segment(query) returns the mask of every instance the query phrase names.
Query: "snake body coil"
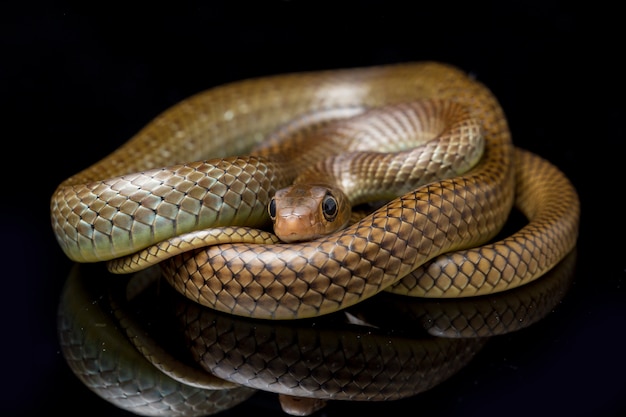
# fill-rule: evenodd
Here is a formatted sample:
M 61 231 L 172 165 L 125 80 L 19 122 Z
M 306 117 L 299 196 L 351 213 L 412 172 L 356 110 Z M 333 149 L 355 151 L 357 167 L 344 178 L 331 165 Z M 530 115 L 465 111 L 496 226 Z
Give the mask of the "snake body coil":
M 242 234 L 237 226 L 258 227 L 267 222 L 267 203 L 276 190 L 291 182 L 294 167 L 248 152 L 268 134 L 293 119 L 333 109 L 369 108 L 418 100 L 444 100 L 462 105 L 472 118 L 479 120 L 485 137 L 485 153 L 476 167 L 462 176 L 436 181 L 400 196 L 357 223 L 327 237 L 296 244 L 228 243 L 180 253 L 161 263 L 166 278 L 180 292 L 199 303 L 234 314 L 275 319 L 309 317 L 341 309 L 391 287 L 423 296 L 436 287 L 434 296 L 453 297 L 501 290 L 531 281 L 553 267 L 575 244 L 578 220 L 578 199 L 566 179 L 560 205 L 550 208 L 539 224 L 530 219 L 531 227 L 508 242 L 464 255 L 481 274 L 494 267 L 498 276 L 489 275 L 489 285 L 470 294 L 462 291 L 476 282 L 460 274 L 446 285 L 434 279 L 428 288 L 410 283 L 427 262 L 451 252 L 485 244 L 501 230 L 513 205 L 516 192 L 516 155 L 504 113 L 494 95 L 484 86 L 454 67 L 432 62 L 424 62 L 356 69 L 293 74 L 242 81 L 208 90 L 171 107 L 112 154 L 61 184 L 51 199 L 52 224 L 59 243 L 68 256 L 79 263 L 118 259 L 198 229 L 228 225 L 227 233 Z M 542 212 L 542 201 L 533 212 Z

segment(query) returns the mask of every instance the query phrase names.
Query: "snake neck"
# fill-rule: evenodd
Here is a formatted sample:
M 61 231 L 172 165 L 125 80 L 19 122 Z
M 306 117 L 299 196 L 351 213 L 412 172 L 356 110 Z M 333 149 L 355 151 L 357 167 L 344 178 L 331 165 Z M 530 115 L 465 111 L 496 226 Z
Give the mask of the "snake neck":
M 464 174 L 476 165 L 482 157 L 485 149 L 485 132 L 480 120 L 471 114 L 467 107 L 451 100 L 437 100 L 430 99 L 411 101 L 370 109 L 350 118 L 327 123 L 315 132 L 310 146 L 323 147 L 324 157 L 318 160 L 310 159 L 301 165 L 305 167 L 294 180 L 295 184 L 324 183 L 341 190 L 353 206 L 361 204 L 391 200 L 421 186 L 438 180 L 451 178 Z

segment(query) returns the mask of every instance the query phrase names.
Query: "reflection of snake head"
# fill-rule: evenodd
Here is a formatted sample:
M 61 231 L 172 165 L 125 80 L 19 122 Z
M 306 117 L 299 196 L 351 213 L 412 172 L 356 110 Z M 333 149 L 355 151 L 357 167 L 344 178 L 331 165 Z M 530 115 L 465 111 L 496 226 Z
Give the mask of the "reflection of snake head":
M 278 190 L 268 205 L 268 210 L 274 226 L 274 233 L 284 242 L 291 242 L 311 240 L 329 234 L 346 226 L 351 216 L 351 206 L 348 199 L 342 191 L 335 187 L 324 185 L 316 185 L 298 184 L 290 187 Z

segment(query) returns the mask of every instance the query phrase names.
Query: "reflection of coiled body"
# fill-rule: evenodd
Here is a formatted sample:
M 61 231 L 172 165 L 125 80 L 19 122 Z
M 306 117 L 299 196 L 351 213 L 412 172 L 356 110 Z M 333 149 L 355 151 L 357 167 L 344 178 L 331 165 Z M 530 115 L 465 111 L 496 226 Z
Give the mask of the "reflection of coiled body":
M 141 415 L 159 415 L 158 409 L 167 409 L 166 415 L 205 415 L 233 406 L 250 397 L 253 388 L 273 392 L 286 397 L 317 399 L 323 402 L 330 399 L 384 401 L 418 394 L 438 384 L 463 367 L 484 344 L 488 337 L 513 331 L 530 325 L 544 317 L 561 301 L 571 280 L 575 258 L 574 252 L 541 280 L 512 291 L 482 297 L 438 302 L 382 294 L 353 308 L 321 318 L 298 321 L 269 322 L 235 317 L 204 308 L 181 297 L 166 286 L 149 286 L 142 296 L 132 296 L 136 301 L 125 301 L 123 292 L 111 287 L 110 277 L 103 270 L 76 266 L 66 284 L 59 308 L 59 331 L 63 353 L 72 369 L 91 390 L 120 407 Z M 356 317 L 368 323 L 366 327 L 345 323 L 345 317 Z M 217 404 L 217 409 L 200 408 L 204 398 Z M 165 368 L 177 375 L 175 380 L 157 370 Z M 191 366 L 187 358 L 194 358 L 202 368 Z M 388 312 L 388 316 L 380 318 L 381 309 Z M 212 385 L 212 390 L 198 387 Z M 249 386 L 236 388 L 232 384 Z
M 489 90 L 455 68 L 431 62 L 362 69 L 289 75 L 236 83 L 200 94 L 170 109 L 112 155 L 62 184 L 52 198 L 52 223 L 60 245 L 71 258 L 80 261 L 99 261 L 123 256 L 195 228 L 246 223 L 254 227 L 264 222 L 267 203 L 281 169 L 258 157 L 236 157 L 158 169 L 159 166 L 202 159 L 213 152 L 215 157 L 240 154 L 277 126 L 303 114 L 331 108 L 370 107 L 419 99 L 449 100 L 459 104 L 482 123 L 486 142 L 485 155 L 475 169 L 461 177 L 439 181 L 403 195 L 355 224 L 328 237 L 304 243 L 284 245 L 226 244 L 184 253 L 163 263 L 170 282 L 182 293 L 199 303 L 240 315 L 270 318 L 295 318 L 315 316 L 348 307 L 395 284 L 424 263 L 443 253 L 482 244 L 496 235 L 506 221 L 514 199 L 514 150 L 503 111 Z M 577 234 L 578 204 L 575 192 L 568 183 L 559 204 L 548 207 L 548 216 L 505 244 L 477 250 L 465 259 L 486 277 L 485 284 L 471 295 L 502 290 L 533 280 L 551 268 L 573 247 Z M 427 285 L 427 290 L 436 288 L 437 296 L 460 297 L 468 284 L 468 274 L 445 275 L 452 283 Z M 101 178 L 142 170 L 147 171 L 106 180 Z M 423 281 L 417 285 L 400 283 L 422 292 Z M 200 137 L 208 136 L 214 141 L 206 146 Z M 538 167 L 546 161 L 534 160 Z
M 327 400 L 386 401 L 409 397 L 429 389 L 447 379 L 467 364 L 474 355 L 484 345 L 485 339 L 476 338 L 458 339 L 433 338 L 420 335 L 409 337 L 388 334 L 386 330 L 345 324 L 326 327 L 324 323 L 304 323 L 293 325 L 239 320 L 233 321 L 231 316 L 216 314 L 214 310 L 203 309 L 189 302 L 179 316 L 184 323 L 194 357 L 207 371 L 227 380 L 258 389 L 301 398 L 317 398 Z
M 198 416 L 216 413 L 234 406 L 249 398 L 255 392 L 247 388 L 226 384 L 207 374 L 205 379 L 214 379 L 215 386 L 211 389 L 205 389 L 180 382 L 158 371 L 126 338 L 121 326 L 110 314 L 111 309 L 107 296 L 108 290 L 103 281 L 93 280 L 94 276 L 82 276 L 79 267 L 75 266 L 66 284 L 60 301 L 58 319 L 58 332 L 63 354 L 70 368 L 86 386 L 107 401 L 121 408 L 139 415 L 150 416 Z

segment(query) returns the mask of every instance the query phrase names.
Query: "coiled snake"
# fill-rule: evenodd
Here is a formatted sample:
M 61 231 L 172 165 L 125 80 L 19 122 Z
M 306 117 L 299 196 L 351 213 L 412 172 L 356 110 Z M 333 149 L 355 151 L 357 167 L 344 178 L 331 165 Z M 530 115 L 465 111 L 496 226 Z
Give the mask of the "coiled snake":
M 210 89 L 169 108 L 112 154 L 62 183 L 51 198 L 52 227 L 65 254 L 77 262 L 113 261 L 111 268 L 120 272 L 132 271 L 164 255 L 161 265 L 166 279 L 182 294 L 204 305 L 238 315 L 276 319 L 311 317 L 345 308 L 384 290 L 426 297 L 462 297 L 500 291 L 527 283 L 547 272 L 574 247 L 577 236 L 579 211 L 577 194 L 567 179 L 546 161 L 514 148 L 503 110 L 490 90 L 455 67 L 433 62 L 420 62 L 376 67 L 291 74 L 242 81 Z M 293 181 L 293 168 L 305 162 L 278 161 L 249 151 L 270 133 L 293 120 L 312 114 L 395 105 L 418 100 L 452 102 L 464 108 L 472 119 L 479 120 L 485 142 L 484 154 L 476 166 L 463 175 L 430 182 L 402 194 L 357 222 L 331 234 L 301 243 L 280 243 L 263 228 L 268 224 L 267 205 L 277 189 Z M 517 202 L 530 221 L 523 229 L 502 241 L 489 243 L 503 227 L 513 205 L 517 189 L 526 187 L 534 179 L 526 177 L 523 184 L 516 184 L 517 170 L 535 171 L 537 180 L 550 185 L 545 193 L 532 193 Z M 218 227 L 211 232 L 194 230 Z

